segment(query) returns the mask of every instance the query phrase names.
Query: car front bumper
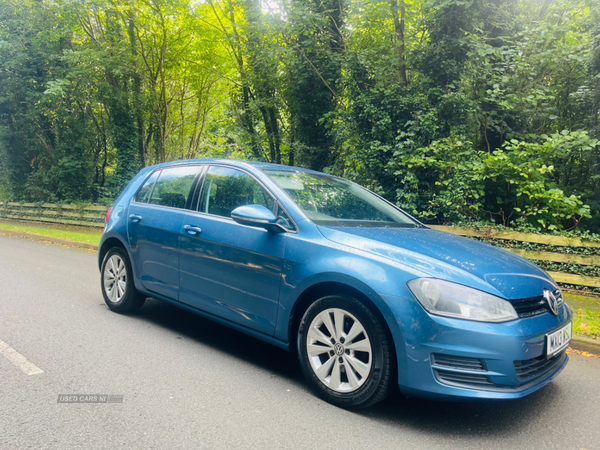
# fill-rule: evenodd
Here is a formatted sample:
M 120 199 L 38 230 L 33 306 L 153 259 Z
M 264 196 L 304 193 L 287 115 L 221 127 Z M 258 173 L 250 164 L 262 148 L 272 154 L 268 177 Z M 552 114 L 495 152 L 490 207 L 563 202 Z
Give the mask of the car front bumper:
M 558 315 L 547 313 L 538 316 L 501 323 L 478 322 L 432 315 L 425 311 L 416 300 L 389 296 L 382 296 L 391 309 L 400 331 L 393 332 L 398 362 L 398 380 L 400 389 L 405 395 L 443 400 L 510 399 L 526 396 L 550 382 L 567 364 L 568 358 L 564 350 L 552 358 L 546 358 L 546 335 L 568 324 L 573 314 L 567 304 L 562 304 Z

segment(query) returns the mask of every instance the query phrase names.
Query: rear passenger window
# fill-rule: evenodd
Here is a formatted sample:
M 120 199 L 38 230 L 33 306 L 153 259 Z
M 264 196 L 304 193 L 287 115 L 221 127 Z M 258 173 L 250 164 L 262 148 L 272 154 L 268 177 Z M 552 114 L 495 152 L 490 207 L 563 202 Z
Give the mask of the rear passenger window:
M 271 195 L 251 176 L 239 170 L 224 167 L 212 166 L 206 175 L 203 185 L 198 211 L 206 213 L 230 218 L 233 210 L 240 206 L 256 204 L 264 206 L 269 210 L 274 211 L 274 201 Z
M 200 166 L 183 166 L 181 167 L 175 167 L 162 170 L 154 186 L 149 203 L 151 204 L 182 209 L 189 209 L 190 197 L 190 192 L 195 178 L 200 169 Z
M 156 171 L 150 176 L 143 186 L 138 192 L 136 196 L 135 201 L 141 203 L 147 203 L 155 183 L 161 171 Z

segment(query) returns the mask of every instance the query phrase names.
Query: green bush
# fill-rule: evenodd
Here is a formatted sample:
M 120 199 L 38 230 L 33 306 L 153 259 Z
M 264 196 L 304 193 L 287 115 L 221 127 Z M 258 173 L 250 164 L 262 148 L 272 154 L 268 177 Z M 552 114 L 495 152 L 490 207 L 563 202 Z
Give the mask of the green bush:
M 434 141 L 430 145 L 414 150 L 406 146 L 407 139 L 400 140 L 394 153 L 394 175 L 399 179 L 399 186 L 396 191 L 396 200 L 398 204 L 425 220 L 451 223 L 463 220 L 488 220 L 504 225 L 523 223 L 540 226 L 552 230 L 576 227 L 583 218 L 591 218 L 590 207 L 580 199 L 589 193 L 571 189 L 570 193 L 564 191 L 569 186 L 564 174 L 555 168 L 568 163 L 572 166 L 583 165 L 593 156 L 593 149 L 599 144 L 584 132 L 570 132 L 566 130 L 551 136 L 542 135 L 537 142 L 528 142 L 511 139 L 500 148 L 488 153 L 476 150 L 471 142 L 460 136 L 452 136 Z M 573 154 L 581 156 L 574 160 Z

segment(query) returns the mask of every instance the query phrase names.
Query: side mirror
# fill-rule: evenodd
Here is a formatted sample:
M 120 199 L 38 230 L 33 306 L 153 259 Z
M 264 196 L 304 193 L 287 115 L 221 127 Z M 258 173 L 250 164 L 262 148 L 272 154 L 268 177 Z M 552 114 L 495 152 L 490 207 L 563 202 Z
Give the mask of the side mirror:
M 231 212 L 231 216 L 234 221 L 243 225 L 263 228 L 272 233 L 279 233 L 284 232 L 287 230 L 277 223 L 277 217 L 268 209 L 261 205 L 256 204 L 252 205 L 247 205 L 238 207 Z

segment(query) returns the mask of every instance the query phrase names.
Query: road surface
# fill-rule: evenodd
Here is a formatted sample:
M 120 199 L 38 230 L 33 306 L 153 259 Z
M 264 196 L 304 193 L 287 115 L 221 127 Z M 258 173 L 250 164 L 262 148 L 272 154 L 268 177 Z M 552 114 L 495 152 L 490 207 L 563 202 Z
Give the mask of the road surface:
M 293 356 L 259 341 L 163 303 L 150 299 L 136 315 L 124 316 L 110 312 L 104 304 L 99 287 L 99 274 L 94 251 L 0 235 L 0 449 L 182 449 L 195 448 L 218 449 L 496 449 L 600 449 L 600 359 L 573 355 L 566 369 L 550 385 L 522 400 L 486 403 L 447 403 L 408 399 L 396 394 L 378 406 L 359 412 L 344 411 L 319 400 L 310 391 Z M 57 403 L 58 395 L 101 394 L 123 397 L 121 403 Z

